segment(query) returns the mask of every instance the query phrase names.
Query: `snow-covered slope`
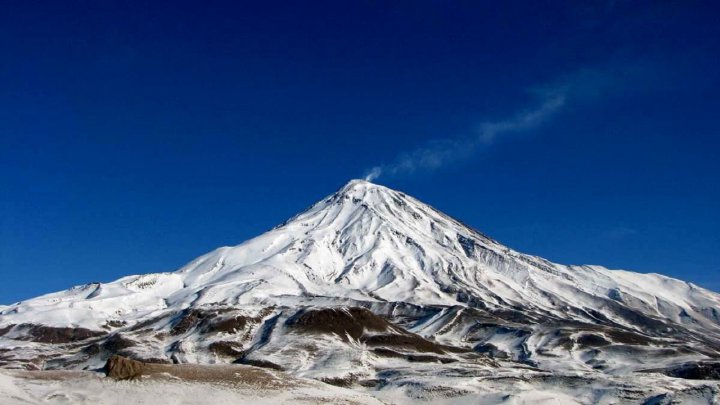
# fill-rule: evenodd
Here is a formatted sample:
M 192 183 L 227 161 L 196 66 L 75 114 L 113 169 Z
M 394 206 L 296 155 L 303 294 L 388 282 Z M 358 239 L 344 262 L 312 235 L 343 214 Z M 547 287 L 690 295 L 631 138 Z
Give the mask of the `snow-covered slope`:
M 424 345 L 438 345 L 437 355 L 452 353 L 447 360 L 470 362 L 480 367 L 504 367 L 496 361 L 520 363 L 544 370 L 569 370 L 618 374 L 717 357 L 720 349 L 720 295 L 688 283 L 659 275 L 610 270 L 597 266 L 566 266 L 514 251 L 406 194 L 356 179 L 283 224 L 240 245 L 220 248 L 200 257 L 175 272 L 130 276 L 110 283 L 85 285 L 7 306 L 0 313 L 0 347 L 22 348 L 0 359 L 6 366 L 45 367 L 75 367 L 96 365 L 118 349 L 135 357 L 164 361 L 212 363 L 237 360 L 275 364 L 299 374 L 318 377 L 341 376 L 353 369 L 372 377 L 386 361 L 411 361 Z M 295 320 L 338 306 L 369 309 L 370 315 L 346 309 L 348 315 L 324 313 L 331 322 L 359 323 L 364 332 L 354 335 L 346 330 L 328 332 Z M 391 323 L 380 327 L 373 313 Z M 343 349 L 343 356 L 329 348 Z M 367 322 L 378 326 L 374 332 Z M 377 335 L 397 337 L 380 339 Z

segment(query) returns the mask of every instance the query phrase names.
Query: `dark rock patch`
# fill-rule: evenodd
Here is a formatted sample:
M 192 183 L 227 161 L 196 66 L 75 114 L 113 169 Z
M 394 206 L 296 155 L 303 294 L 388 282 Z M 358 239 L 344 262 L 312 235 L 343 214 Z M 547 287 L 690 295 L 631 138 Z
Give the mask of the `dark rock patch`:
M 126 321 L 118 320 L 107 320 L 105 324 L 106 327 L 111 328 L 118 328 L 126 326 L 127 322 Z
M 345 341 L 349 338 L 354 339 L 373 347 L 397 347 L 418 352 L 430 352 L 440 354 L 447 352 L 468 352 L 468 349 L 440 345 L 430 341 L 418 335 L 413 334 L 389 322 L 383 318 L 364 308 L 348 308 L 314 309 L 301 312 L 286 321 L 287 326 L 302 333 L 314 333 L 335 334 Z M 385 333 L 375 335 L 366 335 L 366 331 Z
M 317 309 L 304 311 L 291 318 L 286 321 L 286 325 L 295 330 L 306 333 L 314 333 L 337 334 L 342 339 L 347 341 L 347 335 L 354 339 L 358 339 L 363 335 L 366 330 L 371 331 L 391 331 L 400 329 L 365 308 L 357 308 L 339 308 Z
M 358 380 L 357 383 L 359 385 L 366 388 L 372 388 L 376 387 L 382 383 L 382 380 L 376 379 L 365 379 L 361 380 Z
M 615 329 L 608 329 L 605 333 L 613 342 L 618 343 L 633 345 L 648 345 L 652 343 L 652 339 L 643 335 L 633 332 Z
M 393 334 L 391 335 L 385 334 L 383 335 L 378 335 L 364 336 L 359 340 L 369 346 L 382 346 L 399 347 L 407 349 L 411 349 L 418 352 L 430 352 L 440 354 L 445 354 L 444 346 L 439 345 L 433 342 L 427 340 L 419 336 L 410 334 Z
M 555 386 L 559 386 L 571 388 L 577 388 L 585 386 L 592 384 L 592 379 L 587 377 L 579 376 L 557 375 L 552 374 L 548 375 L 541 375 L 524 377 L 531 381 L 543 382 L 544 383 L 551 384 Z
M 372 350 L 372 352 L 383 357 L 394 358 L 404 358 L 404 354 L 401 353 L 390 349 L 382 348 L 376 348 Z
M 494 345 L 490 343 L 483 343 L 485 344 L 480 344 L 474 347 L 474 351 L 478 353 L 485 354 L 491 358 L 500 359 L 506 359 L 510 357 L 508 353 L 498 348 Z
M 251 365 L 252 366 L 271 369 L 279 371 L 284 371 L 283 367 L 270 361 L 253 359 L 242 358 L 235 361 L 234 363 L 239 364 Z
M 476 244 L 474 240 L 464 236 L 465 235 L 457 234 L 457 239 L 463 250 L 463 251 L 468 258 L 475 258 L 475 252 Z
M 626 307 L 614 301 L 608 300 L 604 302 L 615 314 L 621 317 L 628 322 L 641 327 L 644 331 L 659 335 L 666 335 L 673 332 L 673 329 L 668 327 L 671 326 L 660 320 L 652 318 L 637 310 Z
M 82 349 L 82 353 L 83 353 L 89 356 L 92 356 L 100 354 L 102 350 L 100 344 L 96 343 L 92 343 Z
M 474 297 L 471 293 L 463 292 L 451 287 L 449 288 L 444 288 L 443 291 L 450 294 L 455 293 L 456 295 L 456 300 L 461 303 L 463 303 L 473 308 L 480 309 L 485 309 L 488 307 L 483 300 L 479 298 Z
M 440 357 L 432 355 L 407 354 L 396 352 L 396 351 L 384 348 L 376 348 L 372 350 L 376 354 L 384 357 L 395 358 L 400 358 L 410 362 L 416 362 L 439 363 L 446 364 L 450 363 L 457 362 L 457 360 L 452 358 L 444 357 Z
M 556 343 L 556 345 L 563 348 L 564 349 L 569 351 L 573 348 L 574 344 L 573 340 L 568 336 L 562 335 L 561 335 L 557 338 Z
M 353 374 L 349 374 L 348 376 L 342 377 L 324 377 L 319 380 L 323 382 L 335 386 L 347 388 L 355 384 L 359 379 L 359 377 Z
M 182 312 L 178 319 L 174 324 L 170 332 L 171 335 L 175 336 L 183 334 L 196 326 L 199 322 L 216 316 L 216 314 L 196 309 L 189 309 Z
M 140 361 L 146 364 L 158 364 L 162 365 L 169 364 L 174 364 L 172 363 L 174 362 L 167 358 L 153 358 L 155 357 L 148 358 L 144 358 L 138 357 L 134 360 Z
M 108 337 L 103 343 L 94 342 L 84 347 L 81 352 L 88 356 L 94 356 L 102 353 L 109 354 L 127 355 L 123 350 L 137 345 L 137 342 L 136 342 L 116 333 Z
M 207 347 L 213 353 L 221 356 L 237 358 L 243 357 L 245 354 L 240 344 L 235 342 L 222 341 L 214 342 Z
M 592 319 L 600 323 L 608 325 L 614 325 L 615 323 L 610 319 L 606 316 L 600 312 L 594 309 L 585 307 L 583 309 L 590 317 Z
M 691 362 L 663 370 L 662 373 L 671 377 L 695 380 L 720 380 L 720 363 L 710 362 Z
M 198 309 L 186 309 L 175 321 L 170 331 L 171 335 L 175 336 L 183 334 L 194 328 L 198 328 L 201 333 L 217 333 L 221 332 L 230 333 L 236 333 L 241 330 L 245 329 L 248 324 L 260 322 L 267 311 L 263 311 L 258 317 L 249 317 L 238 315 L 222 318 L 221 315 L 232 310 L 228 308 L 218 308 L 210 310 Z
M 3 336 L 9 332 L 14 326 L 16 325 L 12 324 L 4 327 L 0 328 L 0 336 Z
M 492 316 L 496 317 L 504 321 L 512 323 L 527 324 L 533 324 L 538 323 L 538 320 L 531 316 L 527 311 L 507 309 L 501 309 L 497 310 L 494 310 L 490 312 Z
M 204 322 L 203 332 L 208 333 L 218 333 L 222 332 L 229 333 L 236 333 L 236 332 L 244 329 L 249 322 L 257 322 L 257 319 L 245 317 L 243 316 L 238 315 L 216 321 Z
M 603 337 L 599 335 L 593 334 L 584 334 L 577 338 L 577 344 L 583 347 L 600 347 L 610 345 L 611 343 Z
M 69 343 L 85 340 L 90 338 L 104 336 L 108 332 L 100 331 L 95 331 L 83 328 L 57 327 L 52 327 L 43 325 L 29 324 L 22 324 L 18 326 L 18 330 L 24 332 L 24 336 L 18 338 L 18 340 L 26 340 L 44 343 L 50 343 L 54 344 Z
M 152 325 L 166 319 L 167 315 L 163 315 L 159 316 L 142 321 L 134 325 L 129 329 L 132 331 L 143 331 L 143 330 L 148 328 Z
M 124 349 L 131 347 L 136 346 L 136 342 L 125 337 L 120 334 L 113 334 L 101 344 L 102 349 L 112 353 L 116 353 Z

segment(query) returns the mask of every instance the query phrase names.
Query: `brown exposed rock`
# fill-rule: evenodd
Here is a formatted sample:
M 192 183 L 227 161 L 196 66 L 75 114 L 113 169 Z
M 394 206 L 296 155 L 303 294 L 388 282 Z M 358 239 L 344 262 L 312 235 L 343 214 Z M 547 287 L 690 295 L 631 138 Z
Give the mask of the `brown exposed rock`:
M 290 327 L 301 332 L 310 333 L 333 333 L 338 335 L 342 339 L 347 341 L 347 335 L 354 339 L 359 339 L 363 334 L 365 330 L 372 331 L 391 331 L 400 329 L 365 308 L 329 308 L 325 309 L 308 310 L 288 320 L 286 324 Z
M 170 332 L 171 335 L 176 336 L 184 333 L 196 326 L 200 321 L 209 317 L 214 317 L 216 314 L 211 314 L 200 310 L 194 309 L 190 309 L 183 312 L 179 319 L 173 326 Z
M 216 320 L 221 314 L 231 311 L 227 308 L 219 308 L 210 310 L 198 309 L 188 309 L 183 312 L 176 323 L 172 327 L 170 334 L 176 336 L 184 333 L 195 327 L 199 327 L 202 332 L 226 332 L 233 333 L 237 330 L 242 330 L 249 321 L 257 321 L 259 320 L 238 315 L 217 321 Z
M 28 340 L 43 343 L 51 343 L 55 344 L 64 343 L 69 343 L 106 335 L 105 331 L 95 331 L 83 328 L 59 327 L 52 327 L 43 325 L 31 324 L 21 324 L 18 329 L 24 332 L 24 336 L 17 339 L 21 340 Z
M 369 346 L 383 346 L 400 347 L 414 350 L 418 352 L 430 352 L 440 354 L 445 353 L 445 347 L 425 339 L 417 335 L 407 334 L 394 334 L 392 335 L 377 335 L 365 336 L 360 339 L 361 341 Z
M 223 356 L 236 358 L 241 357 L 245 354 L 243 350 L 241 345 L 235 342 L 219 341 L 211 343 L 208 347 L 210 351 L 218 355 Z
M 145 364 L 139 361 L 133 360 L 118 355 L 114 355 L 107 360 L 105 367 L 105 371 L 107 376 L 116 380 L 134 380 L 141 377 L 145 368 Z
M 440 354 L 451 352 L 459 353 L 471 351 L 467 349 L 447 346 L 437 344 L 393 324 L 381 317 L 364 308 L 353 307 L 349 308 L 334 308 L 309 310 L 302 312 L 286 321 L 287 326 L 302 333 L 316 333 L 335 334 L 345 341 L 349 337 L 362 342 L 370 346 L 398 347 L 419 352 L 430 352 Z M 366 335 L 365 331 L 378 332 L 385 332 L 380 334 Z
M 154 325 L 158 325 L 167 324 L 168 320 L 171 320 L 171 328 L 168 335 L 166 332 L 158 333 L 157 338 L 162 340 L 170 336 L 176 336 L 184 334 L 193 329 L 197 329 L 200 333 L 237 333 L 246 329 L 247 325 L 260 323 L 262 319 L 273 311 L 275 307 L 269 307 L 264 309 L 255 317 L 250 317 L 242 315 L 228 315 L 229 313 L 237 312 L 237 308 L 227 307 L 203 307 L 201 308 L 188 308 L 181 312 L 168 313 L 160 316 L 143 321 L 131 327 L 130 331 L 141 333 L 151 332 Z
M 255 319 L 237 315 L 231 317 L 212 322 L 207 322 L 203 330 L 204 332 L 209 333 L 217 333 L 221 332 L 230 333 L 235 333 L 244 329 L 246 325 L 250 322 L 255 322 Z

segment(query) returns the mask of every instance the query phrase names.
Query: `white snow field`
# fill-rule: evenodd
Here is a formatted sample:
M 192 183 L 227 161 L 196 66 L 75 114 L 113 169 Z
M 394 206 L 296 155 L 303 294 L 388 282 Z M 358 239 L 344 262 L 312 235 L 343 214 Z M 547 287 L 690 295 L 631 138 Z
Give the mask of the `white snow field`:
M 598 266 L 565 266 L 511 249 L 403 193 L 361 180 L 354 180 L 276 228 L 237 246 L 220 248 L 198 258 L 174 272 L 129 276 L 110 283 L 91 283 L 0 308 L 0 368 L 30 370 L 98 370 L 113 353 L 152 363 L 257 366 L 327 387 L 395 403 L 418 401 L 522 403 L 664 403 L 673 401 L 711 403 L 718 400 L 720 341 L 720 295 L 695 285 L 660 275 L 611 270 Z M 1 373 L 3 395 L 27 395 L 31 402 L 49 394 L 14 370 Z M 95 388 L 125 396 L 136 391 L 176 389 L 177 381 L 117 383 L 91 377 Z M 202 399 L 204 390 L 215 390 L 199 383 L 183 382 Z M 57 382 L 69 393 L 82 389 L 85 383 Z

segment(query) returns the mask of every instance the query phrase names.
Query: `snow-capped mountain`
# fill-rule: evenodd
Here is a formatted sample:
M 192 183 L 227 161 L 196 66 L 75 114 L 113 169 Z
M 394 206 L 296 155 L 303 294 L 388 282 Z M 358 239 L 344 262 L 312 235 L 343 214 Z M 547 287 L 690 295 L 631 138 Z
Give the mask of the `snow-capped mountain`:
M 475 376 L 489 370 L 531 369 L 538 373 L 572 371 L 594 375 L 621 375 L 655 368 L 669 374 L 677 368 L 720 356 L 720 295 L 692 284 L 655 274 L 642 274 L 593 266 L 565 266 L 511 249 L 403 193 L 361 180 L 355 180 L 269 232 L 234 247 L 222 247 L 198 258 L 174 272 L 129 276 L 110 283 L 84 285 L 3 307 L 0 313 L 0 349 L 13 348 L 0 354 L 0 366 L 38 368 L 97 367 L 113 352 L 153 362 L 239 362 L 283 369 L 301 376 L 351 384 L 361 381 L 399 382 L 404 379 L 436 381 L 444 364 L 463 364 L 464 373 Z M 387 373 L 401 366 L 403 373 Z

